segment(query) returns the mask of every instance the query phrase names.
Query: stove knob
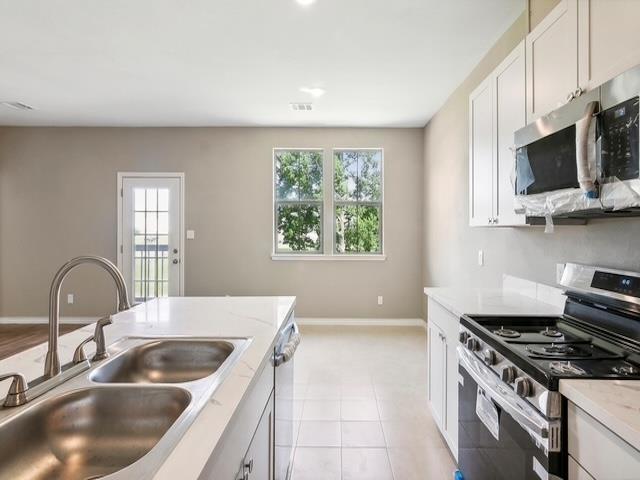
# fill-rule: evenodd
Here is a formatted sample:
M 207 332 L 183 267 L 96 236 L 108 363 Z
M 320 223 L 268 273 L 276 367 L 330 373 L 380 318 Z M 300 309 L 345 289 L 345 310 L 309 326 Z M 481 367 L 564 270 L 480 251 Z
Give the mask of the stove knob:
M 479 341 L 473 337 L 469 337 L 466 342 L 466 346 L 469 350 L 473 351 L 477 351 L 480 347 Z
M 518 395 L 524 398 L 530 396 L 533 392 L 533 387 L 531 382 L 528 378 L 522 377 L 518 377 L 515 381 L 515 390 Z
M 483 362 L 489 366 L 491 366 L 495 364 L 497 359 L 496 356 L 496 352 L 488 348 L 484 350 L 483 355 Z
M 461 331 L 459 334 L 459 340 L 462 345 L 466 344 L 467 340 L 469 337 L 469 333 L 465 331 Z
M 513 383 L 516 378 L 517 373 L 517 369 L 513 366 L 506 366 L 502 368 L 501 373 L 501 380 L 507 383 Z

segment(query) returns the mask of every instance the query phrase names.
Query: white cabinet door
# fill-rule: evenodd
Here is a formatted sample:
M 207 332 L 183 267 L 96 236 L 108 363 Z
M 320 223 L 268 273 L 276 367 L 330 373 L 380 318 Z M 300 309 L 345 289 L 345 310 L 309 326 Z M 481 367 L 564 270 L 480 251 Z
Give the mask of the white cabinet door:
M 640 64 L 640 1 L 636 0 L 580 0 L 578 4 L 579 66 L 579 82 L 581 87 L 586 90 L 596 87 L 628 69 Z
M 496 225 L 507 226 L 526 225 L 525 216 L 516 214 L 514 210 L 514 188 L 512 184 L 511 177 L 515 161 L 514 132 L 526 125 L 526 97 L 525 46 L 523 41 L 498 67 L 494 72 L 495 76 L 496 107 L 497 159 L 496 177 L 494 181 L 496 186 L 494 216 Z
M 429 389 L 428 393 L 433 415 L 436 423 L 442 431 L 446 431 L 446 392 L 447 394 L 446 384 L 447 358 L 445 336 L 441 329 L 434 324 L 429 323 L 428 332 L 428 359 L 429 363 L 428 367 L 429 381 L 428 383 Z
M 527 122 L 531 122 L 555 109 L 567 101 L 567 96 L 578 88 L 578 61 L 577 0 L 562 0 L 560 4 L 531 32 L 526 36 L 527 90 Z
M 469 183 L 470 193 L 470 225 L 475 226 L 489 225 L 493 217 L 493 191 L 495 138 L 494 131 L 494 108 L 493 79 L 490 75 L 469 97 L 469 124 L 470 128 L 469 139 L 470 179 Z
M 263 413 L 253 438 L 247 451 L 242 469 L 238 479 L 257 480 L 272 480 L 273 476 L 273 440 L 274 410 L 273 395 L 272 395 Z

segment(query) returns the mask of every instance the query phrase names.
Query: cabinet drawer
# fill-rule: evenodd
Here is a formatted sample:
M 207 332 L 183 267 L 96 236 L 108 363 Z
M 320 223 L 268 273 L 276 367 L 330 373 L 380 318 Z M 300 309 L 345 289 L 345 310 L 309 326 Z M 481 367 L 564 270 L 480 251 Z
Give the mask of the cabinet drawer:
M 457 342 L 459 331 L 459 318 L 446 309 L 436 301 L 429 298 L 428 303 L 428 321 L 438 326 L 440 329 L 446 336 L 448 340 L 452 345 Z
M 568 405 L 568 453 L 597 480 L 637 480 L 640 469 L 640 452 L 635 449 L 596 420 L 571 402 Z M 580 480 L 584 477 L 576 477 Z

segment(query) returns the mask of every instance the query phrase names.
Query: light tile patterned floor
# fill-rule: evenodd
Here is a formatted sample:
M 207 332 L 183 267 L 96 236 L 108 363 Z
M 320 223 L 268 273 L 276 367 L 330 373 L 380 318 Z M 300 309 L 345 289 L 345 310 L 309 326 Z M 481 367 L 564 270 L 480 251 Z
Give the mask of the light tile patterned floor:
M 295 450 L 293 480 L 452 480 L 456 466 L 430 414 L 426 396 L 426 332 L 420 327 L 336 327 L 302 326 L 303 339 L 295 358 L 295 409 L 297 446 Z

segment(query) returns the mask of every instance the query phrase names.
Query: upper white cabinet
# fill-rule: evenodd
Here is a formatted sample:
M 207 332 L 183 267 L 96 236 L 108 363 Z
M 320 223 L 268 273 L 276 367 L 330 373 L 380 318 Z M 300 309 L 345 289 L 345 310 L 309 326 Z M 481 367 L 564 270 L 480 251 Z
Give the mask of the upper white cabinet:
M 514 192 L 511 181 L 511 176 L 514 164 L 514 132 L 526 125 L 525 47 L 523 41 L 472 93 L 469 98 L 470 222 L 470 226 L 512 226 L 525 224 L 525 216 L 514 213 Z
M 526 126 L 526 75 L 525 46 L 523 41 L 497 68 L 494 72 L 496 97 L 495 101 L 496 117 L 497 156 L 496 160 L 497 170 L 494 174 L 496 184 L 494 216 L 494 225 L 501 226 L 514 226 L 526 224 L 524 215 L 516 214 L 514 210 L 514 189 L 511 179 L 515 162 L 514 132 Z
M 493 78 L 489 77 L 470 95 L 469 101 L 470 129 L 469 149 L 470 167 L 470 225 L 475 226 L 487 225 L 492 222 L 493 214 L 493 185 L 495 152 L 494 117 L 494 85 Z
M 578 0 L 562 0 L 526 38 L 527 116 L 527 121 L 531 122 L 553 110 L 567 101 L 570 95 L 578 89 Z M 616 2 L 599 2 L 608 4 Z
M 640 29 L 638 24 L 640 19 L 640 0 L 617 0 L 613 1 L 591 0 L 578 0 L 579 84 L 582 89 L 587 90 L 598 86 L 628 69 L 640 64 Z

